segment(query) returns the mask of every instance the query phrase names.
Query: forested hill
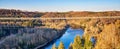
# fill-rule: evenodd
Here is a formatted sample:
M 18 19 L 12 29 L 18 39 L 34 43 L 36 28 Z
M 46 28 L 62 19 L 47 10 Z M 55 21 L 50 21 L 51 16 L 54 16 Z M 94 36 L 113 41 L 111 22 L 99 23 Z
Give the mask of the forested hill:
M 39 12 L 31 12 L 18 10 L 12 9 L 0 9 L 0 17 L 39 17 L 43 15 L 45 13 Z
M 97 12 L 83 11 L 76 12 L 72 11 L 68 12 L 34 12 L 24 11 L 12 9 L 0 9 L 0 17 L 18 17 L 16 18 L 25 17 L 35 17 L 33 18 L 38 17 L 42 17 L 40 16 L 49 17 L 65 17 L 63 16 L 68 17 L 74 17 L 87 16 L 120 16 L 120 11 L 111 11 Z

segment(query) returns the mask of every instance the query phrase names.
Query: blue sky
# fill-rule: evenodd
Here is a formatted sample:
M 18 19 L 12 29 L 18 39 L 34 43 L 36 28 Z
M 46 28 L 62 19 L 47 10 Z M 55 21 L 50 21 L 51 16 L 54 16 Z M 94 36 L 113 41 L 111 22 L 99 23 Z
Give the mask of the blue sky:
M 72 11 L 106 11 L 119 10 L 120 12 L 120 0 L 0 0 L 0 8 L 11 9 L 17 9 L 30 11 L 34 11 L 49 12 L 57 12 Z

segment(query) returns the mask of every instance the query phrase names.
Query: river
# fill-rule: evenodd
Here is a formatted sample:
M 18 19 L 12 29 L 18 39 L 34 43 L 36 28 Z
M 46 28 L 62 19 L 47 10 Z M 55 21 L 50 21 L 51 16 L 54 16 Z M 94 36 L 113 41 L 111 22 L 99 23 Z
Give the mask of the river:
M 53 43 L 48 45 L 48 46 L 45 47 L 45 49 L 51 49 L 53 44 L 55 44 L 57 47 L 59 44 L 61 40 L 64 44 L 65 48 L 66 49 L 68 49 L 71 42 L 73 42 L 75 37 L 78 35 L 80 35 L 81 38 L 82 36 L 84 31 L 81 29 L 76 29 L 68 28 L 65 33 L 66 34 L 62 34 L 64 35 L 58 39 Z

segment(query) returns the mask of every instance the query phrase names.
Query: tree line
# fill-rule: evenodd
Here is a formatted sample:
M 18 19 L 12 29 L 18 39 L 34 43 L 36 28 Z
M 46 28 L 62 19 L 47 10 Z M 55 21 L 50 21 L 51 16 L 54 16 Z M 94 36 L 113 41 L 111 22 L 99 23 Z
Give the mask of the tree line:
M 80 38 L 80 36 L 78 35 L 74 38 L 74 42 L 70 44 L 69 49 L 92 49 L 93 48 L 93 44 L 92 41 L 91 41 L 87 38 Z M 51 49 L 65 49 L 64 42 L 63 44 L 62 40 L 57 48 L 55 44 L 54 44 Z

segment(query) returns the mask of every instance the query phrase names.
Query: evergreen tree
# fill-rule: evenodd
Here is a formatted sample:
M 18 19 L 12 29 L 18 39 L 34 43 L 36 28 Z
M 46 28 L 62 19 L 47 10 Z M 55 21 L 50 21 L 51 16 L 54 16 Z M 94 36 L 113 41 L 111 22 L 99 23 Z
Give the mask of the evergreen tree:
M 93 45 L 91 41 L 90 42 L 90 37 L 87 35 L 85 38 L 84 45 L 84 49 L 92 49 L 92 45 Z
M 58 49 L 65 49 L 63 42 L 60 42 L 59 47 L 58 45 Z
M 81 49 L 82 48 L 82 44 L 81 41 L 80 36 L 76 36 L 74 40 L 73 46 L 72 44 L 73 49 Z
M 56 45 L 54 44 L 51 49 L 57 49 Z

